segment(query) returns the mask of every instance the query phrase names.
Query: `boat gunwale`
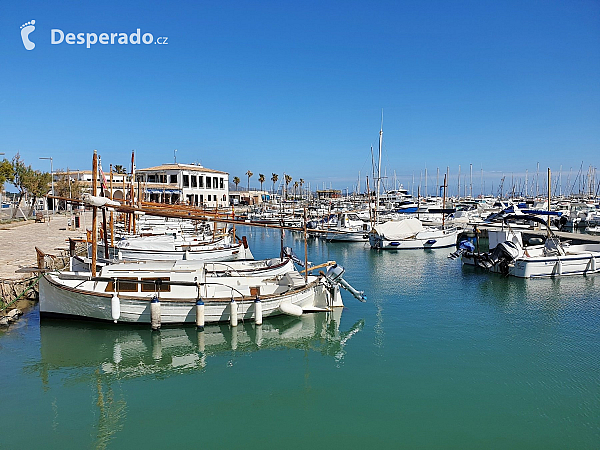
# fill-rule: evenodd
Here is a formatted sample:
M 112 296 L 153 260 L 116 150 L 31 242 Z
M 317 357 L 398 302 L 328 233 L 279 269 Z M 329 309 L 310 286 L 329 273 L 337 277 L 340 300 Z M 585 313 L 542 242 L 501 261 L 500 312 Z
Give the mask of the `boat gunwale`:
M 238 297 L 234 296 L 232 297 L 208 298 L 200 296 L 193 298 L 161 298 L 160 295 L 157 296 L 161 302 L 184 303 L 193 303 L 199 300 L 212 303 L 230 303 L 233 299 L 245 303 L 253 303 L 256 299 L 263 300 L 271 300 L 276 297 L 299 294 L 314 288 L 322 280 L 319 275 L 316 279 L 309 283 L 298 287 L 290 286 L 289 290 L 283 293 L 277 294 L 269 294 L 256 296 Z M 107 298 L 111 298 L 116 293 L 120 299 L 151 302 L 153 297 L 143 297 L 133 296 L 116 292 L 114 293 L 99 292 L 80 289 L 64 285 L 50 278 L 50 275 L 58 275 L 55 273 L 44 273 L 43 278 L 54 287 L 78 294 L 82 294 Z M 198 285 L 214 284 L 216 283 L 198 283 Z M 105 280 L 81 280 L 84 281 L 107 281 Z M 110 278 L 111 282 L 115 278 Z

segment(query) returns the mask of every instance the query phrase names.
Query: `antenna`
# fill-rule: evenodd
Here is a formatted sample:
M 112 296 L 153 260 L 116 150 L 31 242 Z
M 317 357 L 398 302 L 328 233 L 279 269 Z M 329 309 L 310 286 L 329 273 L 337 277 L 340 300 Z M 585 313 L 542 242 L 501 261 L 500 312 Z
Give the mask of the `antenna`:
M 176 161 L 176 157 L 177 149 L 174 149 L 174 161 L 175 165 L 177 163 Z

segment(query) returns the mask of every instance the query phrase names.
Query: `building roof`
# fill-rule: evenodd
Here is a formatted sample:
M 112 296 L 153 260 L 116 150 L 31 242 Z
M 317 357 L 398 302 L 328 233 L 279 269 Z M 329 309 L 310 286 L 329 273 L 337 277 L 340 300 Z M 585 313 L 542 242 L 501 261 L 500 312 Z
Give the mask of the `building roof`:
M 154 171 L 171 170 L 183 170 L 203 172 L 214 173 L 228 175 L 228 173 L 226 172 L 206 168 L 200 165 L 190 164 L 165 164 L 157 166 L 148 168 L 140 169 L 136 169 L 136 172 Z

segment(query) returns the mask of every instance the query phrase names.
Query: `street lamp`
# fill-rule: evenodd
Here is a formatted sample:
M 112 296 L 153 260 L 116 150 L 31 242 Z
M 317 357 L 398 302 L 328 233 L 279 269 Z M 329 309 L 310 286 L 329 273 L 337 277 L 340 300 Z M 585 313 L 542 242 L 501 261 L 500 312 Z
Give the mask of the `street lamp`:
M 51 157 L 39 157 L 39 159 L 44 160 L 50 160 L 51 170 L 51 193 L 53 197 L 54 195 L 54 187 L 53 168 L 53 158 Z M 52 199 L 52 211 L 54 215 L 54 199 Z

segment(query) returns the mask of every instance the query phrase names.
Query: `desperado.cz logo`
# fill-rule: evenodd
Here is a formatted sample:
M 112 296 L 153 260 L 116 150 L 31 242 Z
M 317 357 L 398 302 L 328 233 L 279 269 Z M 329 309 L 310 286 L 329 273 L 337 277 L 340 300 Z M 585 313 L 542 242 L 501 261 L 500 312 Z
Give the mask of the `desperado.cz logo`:
M 141 29 L 137 28 L 135 32 L 129 34 L 124 32 L 118 33 L 114 32 L 108 33 L 86 33 L 82 32 L 78 33 L 66 32 L 60 29 L 51 29 L 51 44 L 54 45 L 65 43 L 69 45 L 81 45 L 85 44 L 87 49 L 96 44 L 107 45 L 148 44 L 168 45 L 168 37 L 158 37 L 155 39 L 152 33 L 141 33 Z M 36 46 L 29 38 L 30 34 L 35 30 L 35 20 L 31 20 L 21 26 L 21 35 L 24 46 L 28 50 L 33 50 Z

